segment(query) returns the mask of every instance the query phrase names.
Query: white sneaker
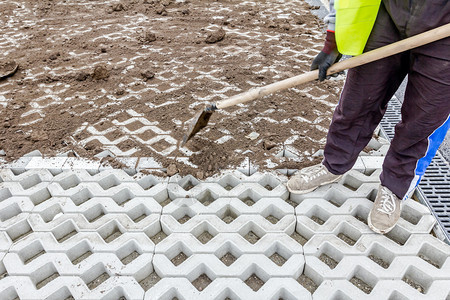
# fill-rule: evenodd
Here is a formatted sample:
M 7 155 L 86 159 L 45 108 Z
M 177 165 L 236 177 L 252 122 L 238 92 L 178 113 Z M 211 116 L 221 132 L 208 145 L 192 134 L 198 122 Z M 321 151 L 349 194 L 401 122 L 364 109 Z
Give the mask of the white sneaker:
M 368 225 L 370 229 L 377 233 L 381 234 L 385 234 L 394 228 L 401 214 L 402 204 L 402 200 L 398 198 L 395 194 L 386 187 L 380 185 L 374 204 L 368 216 Z
M 335 175 L 328 171 L 326 167 L 321 163 L 320 164 L 301 169 L 288 180 L 287 186 L 288 190 L 292 193 L 297 194 L 303 194 L 312 191 L 320 186 L 334 182 L 338 181 L 343 175 Z

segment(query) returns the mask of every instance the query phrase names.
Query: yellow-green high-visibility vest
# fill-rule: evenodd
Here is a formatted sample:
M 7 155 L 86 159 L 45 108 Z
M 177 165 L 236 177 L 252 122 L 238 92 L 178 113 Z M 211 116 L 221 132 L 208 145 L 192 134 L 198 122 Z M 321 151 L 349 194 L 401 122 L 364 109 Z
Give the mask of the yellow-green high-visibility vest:
M 336 25 L 335 34 L 338 51 L 343 54 L 350 55 L 357 55 L 362 54 L 376 19 L 378 11 L 380 6 L 381 0 L 335 0 L 336 18 Z

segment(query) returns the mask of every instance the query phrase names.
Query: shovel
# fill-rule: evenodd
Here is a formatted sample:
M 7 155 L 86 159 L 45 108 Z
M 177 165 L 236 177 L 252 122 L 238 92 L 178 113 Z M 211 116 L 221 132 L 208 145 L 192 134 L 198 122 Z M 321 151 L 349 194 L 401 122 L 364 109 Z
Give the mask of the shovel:
M 312 81 L 318 78 L 318 70 L 315 70 L 261 87 L 255 88 L 227 99 L 211 104 L 207 104 L 203 111 L 198 112 L 191 121 L 186 134 L 184 134 L 181 146 L 183 146 L 198 132 L 206 126 L 214 111 L 260 98 L 276 92 L 280 91 L 305 83 Z M 394 43 L 339 62 L 331 66 L 327 72 L 327 76 L 336 73 L 381 59 L 390 56 L 436 41 L 450 36 L 450 23 L 442 26 Z

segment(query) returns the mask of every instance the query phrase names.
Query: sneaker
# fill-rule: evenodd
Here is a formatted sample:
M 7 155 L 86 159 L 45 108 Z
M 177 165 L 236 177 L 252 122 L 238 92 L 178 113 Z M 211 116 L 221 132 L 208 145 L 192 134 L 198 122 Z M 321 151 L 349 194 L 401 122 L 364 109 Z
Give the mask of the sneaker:
M 372 231 L 381 234 L 385 234 L 392 230 L 400 217 L 402 206 L 402 201 L 391 191 L 386 187 L 380 185 L 374 204 L 368 216 L 368 225 Z
M 288 180 L 287 187 L 290 192 L 296 194 L 303 194 L 312 191 L 320 186 L 334 182 L 339 180 L 343 175 L 335 175 L 328 171 L 326 167 L 321 163 L 320 164 L 304 168 L 299 171 L 293 176 Z

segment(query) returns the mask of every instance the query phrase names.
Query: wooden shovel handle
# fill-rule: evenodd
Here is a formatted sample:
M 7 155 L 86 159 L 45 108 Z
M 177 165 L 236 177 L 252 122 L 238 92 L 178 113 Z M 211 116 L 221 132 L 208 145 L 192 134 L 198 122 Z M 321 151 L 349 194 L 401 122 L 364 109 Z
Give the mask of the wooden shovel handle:
M 390 56 L 433 42 L 450 36 L 450 23 L 436 28 L 414 36 L 385 46 L 342 61 L 335 64 L 330 67 L 327 72 L 328 75 L 378 60 Z M 257 99 L 276 92 L 283 90 L 308 82 L 312 81 L 318 78 L 318 70 L 315 70 L 261 87 L 255 88 L 248 91 L 229 98 L 216 103 L 216 107 L 220 109 Z

